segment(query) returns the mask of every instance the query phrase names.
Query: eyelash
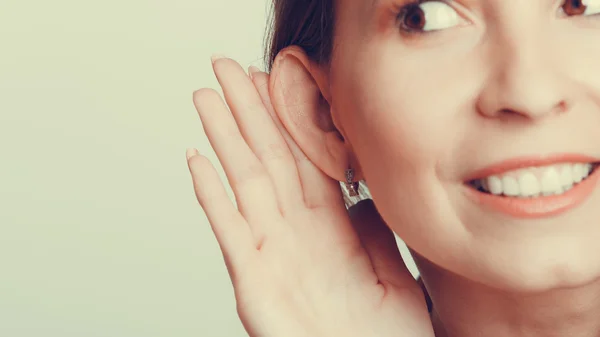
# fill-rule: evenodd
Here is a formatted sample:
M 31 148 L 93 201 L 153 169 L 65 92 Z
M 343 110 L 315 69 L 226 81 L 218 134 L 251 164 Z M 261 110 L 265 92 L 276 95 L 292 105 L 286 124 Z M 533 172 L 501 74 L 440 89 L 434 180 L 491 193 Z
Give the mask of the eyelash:
M 442 2 L 449 6 L 451 6 L 450 2 L 446 0 L 409 0 L 409 3 L 397 4 L 395 5 L 394 12 L 397 24 L 402 32 L 402 33 L 410 35 L 426 35 L 438 32 L 436 31 L 424 31 L 410 28 L 405 25 L 404 21 L 409 10 L 415 7 L 417 7 L 426 2 Z M 600 13 L 596 15 L 592 15 L 592 17 L 599 17 Z M 564 2 L 570 0 L 562 0 L 564 6 Z
M 394 10 L 397 24 L 403 33 L 411 35 L 425 35 L 437 32 L 435 31 L 425 31 L 413 29 L 404 25 L 404 21 L 409 10 L 415 7 L 417 7 L 426 2 L 434 1 L 435 2 L 443 2 L 450 6 L 449 2 L 444 0 L 411 0 L 407 3 L 401 4 L 396 4 L 396 8 Z

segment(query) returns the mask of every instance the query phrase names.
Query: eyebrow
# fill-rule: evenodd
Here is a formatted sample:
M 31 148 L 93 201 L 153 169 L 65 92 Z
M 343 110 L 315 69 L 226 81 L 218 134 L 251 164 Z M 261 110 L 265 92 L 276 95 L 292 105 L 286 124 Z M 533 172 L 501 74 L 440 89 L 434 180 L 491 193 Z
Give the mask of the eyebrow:
M 419 3 L 429 1 L 435 1 L 444 2 L 450 5 L 454 5 L 457 4 L 457 0 L 421 0 L 423 1 L 415 0 L 370 0 L 369 3 L 368 10 L 372 13 L 377 13 L 380 8 L 392 5 L 396 5 L 396 7 L 402 7 L 411 3 Z M 482 0 L 463 0 L 464 4 L 462 5 L 469 4 L 474 4 L 479 2 Z M 554 0 L 545 0 L 548 1 L 556 1 Z
M 417 2 L 417 0 L 399 0 L 401 1 L 395 0 L 370 0 L 370 6 L 368 7 L 372 12 L 376 12 L 379 8 L 390 5 L 396 3 L 405 2 L 403 3 Z M 451 0 L 446 0 L 449 1 L 453 1 Z
M 383 2 L 391 2 L 391 0 L 370 0 L 370 8 L 376 8 Z M 413 2 L 417 2 L 417 0 L 406 0 L 404 1 L 408 3 Z M 449 3 L 451 3 L 455 2 L 455 0 L 443 0 Z M 476 0 L 470 0 L 466 2 L 474 1 Z

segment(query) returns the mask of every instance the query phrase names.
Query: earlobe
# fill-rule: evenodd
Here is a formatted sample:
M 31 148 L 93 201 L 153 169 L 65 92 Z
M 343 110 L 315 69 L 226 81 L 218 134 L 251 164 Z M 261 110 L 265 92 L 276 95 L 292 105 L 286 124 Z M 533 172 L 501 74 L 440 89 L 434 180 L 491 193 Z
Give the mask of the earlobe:
M 326 174 L 337 181 L 345 181 L 345 171 L 350 165 L 351 153 L 341 133 L 340 125 L 335 125 L 331 113 L 331 97 L 328 74 L 324 66 L 315 64 L 302 49 L 296 46 L 292 46 L 281 51 L 276 58 L 271 71 L 270 80 L 270 94 L 274 109 L 282 123 L 294 140 L 310 160 Z M 356 179 L 361 180 L 361 173 L 359 168 L 353 165 L 356 170 Z

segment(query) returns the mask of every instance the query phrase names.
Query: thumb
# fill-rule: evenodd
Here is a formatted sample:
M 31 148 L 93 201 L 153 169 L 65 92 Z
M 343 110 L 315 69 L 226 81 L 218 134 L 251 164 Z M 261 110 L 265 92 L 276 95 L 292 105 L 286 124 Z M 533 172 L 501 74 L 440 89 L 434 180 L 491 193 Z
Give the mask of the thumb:
M 359 237 L 364 248 L 369 256 L 375 272 L 383 284 L 405 289 L 419 289 L 419 286 L 406 266 L 399 251 L 394 233 L 387 225 L 381 217 L 372 199 L 364 199 L 348 209 L 351 222 Z

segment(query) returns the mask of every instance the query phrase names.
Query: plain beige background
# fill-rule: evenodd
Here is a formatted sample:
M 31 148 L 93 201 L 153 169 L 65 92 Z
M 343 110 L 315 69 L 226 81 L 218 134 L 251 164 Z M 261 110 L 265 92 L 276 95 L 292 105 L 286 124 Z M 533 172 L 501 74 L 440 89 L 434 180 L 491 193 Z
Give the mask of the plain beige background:
M 185 159 L 186 147 L 196 147 L 213 161 L 225 180 L 222 170 L 206 139 L 192 101 L 192 92 L 202 87 L 218 88 L 210 63 L 210 54 L 221 53 L 233 58 L 246 67 L 252 64 L 262 67 L 263 36 L 270 0 L 165 0 L 93 1 L 57 0 L 48 1 L 2 0 L 0 7 L 0 336 L 13 337 L 31 336 L 60 337 L 212 336 L 235 337 L 246 335 L 236 315 L 232 288 L 216 241 L 194 195 Z

